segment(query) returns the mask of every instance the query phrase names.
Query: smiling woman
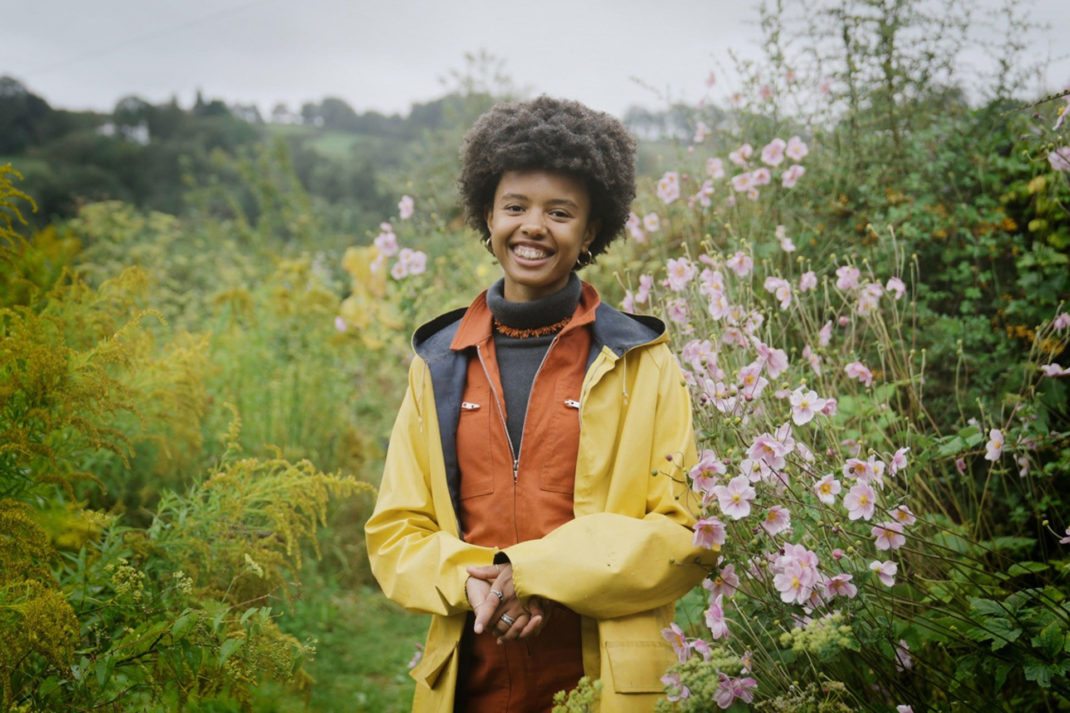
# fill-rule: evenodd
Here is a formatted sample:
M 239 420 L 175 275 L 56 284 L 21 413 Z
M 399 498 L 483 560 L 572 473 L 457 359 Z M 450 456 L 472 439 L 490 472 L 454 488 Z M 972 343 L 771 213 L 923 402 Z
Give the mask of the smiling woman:
M 497 106 L 480 118 L 465 139 L 461 185 L 467 218 L 502 267 L 503 277 L 463 309 L 441 316 L 416 331 L 408 391 L 392 434 L 376 509 L 365 527 L 372 569 L 386 594 L 409 609 L 434 614 L 424 657 L 411 673 L 417 681 L 414 711 L 550 712 L 555 691 L 574 688 L 582 676 L 602 680 L 601 711 L 650 711 L 664 689 L 659 677 L 675 657 L 660 631 L 672 618 L 674 601 L 704 577 L 681 484 L 696 458 L 688 393 L 660 320 L 624 314 L 601 302 L 597 291 L 574 274 L 602 252 L 623 229 L 634 193 L 635 143 L 617 120 L 577 103 L 545 98 Z
M 570 175 L 543 171 L 509 171 L 503 175 L 497 188 L 493 206 L 487 212 L 487 226 L 490 232 L 489 243 L 505 274 L 503 289 L 505 299 L 512 302 L 528 302 L 554 293 L 566 286 L 570 275 L 583 256 L 589 262 L 589 249 L 597 232 L 598 223 L 590 219 L 590 201 L 587 190 L 580 180 Z

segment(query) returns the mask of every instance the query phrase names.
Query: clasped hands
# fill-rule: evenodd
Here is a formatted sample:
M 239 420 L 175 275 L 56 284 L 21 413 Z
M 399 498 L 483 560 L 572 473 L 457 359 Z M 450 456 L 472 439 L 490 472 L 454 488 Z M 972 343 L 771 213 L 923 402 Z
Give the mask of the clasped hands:
M 475 614 L 474 632 L 478 635 L 488 631 L 495 631 L 498 635 L 498 643 L 532 637 L 540 633 L 548 620 L 549 608 L 546 601 L 539 597 L 531 597 L 523 606 L 516 596 L 511 563 L 466 567 L 469 577 L 466 583 L 466 594 Z

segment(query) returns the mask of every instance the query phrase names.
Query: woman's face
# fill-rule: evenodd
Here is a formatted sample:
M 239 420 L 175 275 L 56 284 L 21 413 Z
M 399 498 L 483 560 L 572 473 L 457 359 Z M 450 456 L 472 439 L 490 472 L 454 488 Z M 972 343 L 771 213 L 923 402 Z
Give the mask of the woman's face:
M 493 252 L 504 270 L 504 297 L 511 302 L 530 301 L 551 294 L 564 287 L 579 256 L 588 249 L 597 233 L 597 224 L 590 220 L 590 195 L 581 180 L 566 174 L 537 170 L 504 172 L 498 184 L 493 203 L 486 215 Z

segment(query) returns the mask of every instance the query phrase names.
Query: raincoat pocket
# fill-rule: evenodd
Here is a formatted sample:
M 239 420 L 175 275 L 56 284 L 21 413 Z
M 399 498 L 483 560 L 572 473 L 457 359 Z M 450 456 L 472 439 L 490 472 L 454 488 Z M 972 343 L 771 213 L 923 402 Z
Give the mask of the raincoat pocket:
M 457 650 L 457 645 L 450 647 L 440 647 L 426 652 L 420 662 L 410 670 L 409 675 L 419 683 L 422 683 L 433 689 L 440 675 L 450 662 Z
M 619 693 L 663 693 L 665 688 L 660 679 L 676 660 L 671 651 L 664 643 L 653 641 L 610 641 L 605 643 L 606 662 L 602 663 L 609 666 L 614 692 Z

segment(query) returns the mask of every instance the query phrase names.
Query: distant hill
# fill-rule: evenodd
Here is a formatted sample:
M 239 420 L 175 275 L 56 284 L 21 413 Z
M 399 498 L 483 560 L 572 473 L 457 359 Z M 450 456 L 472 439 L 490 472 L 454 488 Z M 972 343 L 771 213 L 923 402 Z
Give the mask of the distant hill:
M 452 183 L 459 140 L 476 116 L 496 101 L 490 95 L 452 93 L 428 102 L 414 104 L 406 116 L 371 111 L 358 113 L 341 98 L 329 97 L 292 109 L 280 103 L 265 117 L 255 105 L 230 104 L 198 94 L 192 106 L 182 108 L 176 99 L 155 105 L 137 96 L 121 97 L 111 112 L 73 111 L 55 108 L 15 78 L 0 76 L 0 163 L 10 162 L 25 176 L 21 187 L 36 199 L 39 209 L 33 220 L 39 224 L 71 216 L 86 202 L 114 199 L 130 202 L 142 208 L 180 214 L 191 179 L 226 184 L 234 178 L 221 169 L 218 152 L 231 156 L 249 152 L 255 145 L 275 141 L 284 142 L 293 173 L 317 205 L 317 213 L 336 229 L 356 233 L 371 229 L 393 211 L 409 175 L 437 181 L 438 195 L 445 195 L 443 183 Z M 670 147 L 653 143 L 652 139 L 686 132 L 687 118 L 679 109 L 662 112 L 633 109 L 624 119 L 649 149 L 640 155 L 640 170 L 656 170 L 653 155 Z

